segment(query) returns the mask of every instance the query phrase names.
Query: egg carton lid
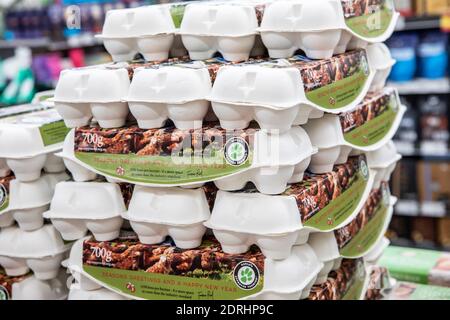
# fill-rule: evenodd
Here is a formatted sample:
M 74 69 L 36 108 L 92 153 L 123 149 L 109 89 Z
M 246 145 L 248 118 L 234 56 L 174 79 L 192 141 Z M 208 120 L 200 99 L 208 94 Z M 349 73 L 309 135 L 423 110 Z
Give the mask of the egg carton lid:
M 9 158 L 18 159 L 31 158 L 43 154 L 55 152 L 61 149 L 63 141 L 69 129 L 65 126 L 62 118 L 55 109 L 51 108 L 45 110 L 20 114 L 7 117 L 0 119 L 0 158 Z
M 366 153 L 368 161 L 369 168 L 379 169 L 383 169 L 388 167 L 392 164 L 398 162 L 402 158 L 401 154 L 397 153 L 397 150 L 393 141 L 390 140 L 383 146 L 376 150 Z
M 105 182 L 71 182 L 61 182 L 56 185 L 55 192 L 50 207 L 49 211 L 44 213 L 44 217 L 51 219 L 55 218 L 68 219 L 75 219 L 98 220 L 121 216 L 126 210 L 122 193 L 118 184 Z
M 127 212 L 122 215 L 125 219 L 133 221 L 180 226 L 201 223 L 207 220 L 210 216 L 210 212 L 207 199 L 203 188 L 195 189 L 171 188 L 152 188 L 136 186 Z
M 24 231 L 15 226 L 2 229 L 0 233 L 0 255 L 8 256 L 14 258 L 37 259 L 53 256 L 63 253 L 69 250 L 71 244 L 64 242 L 59 233 L 52 225 L 45 225 L 41 228 L 33 231 Z

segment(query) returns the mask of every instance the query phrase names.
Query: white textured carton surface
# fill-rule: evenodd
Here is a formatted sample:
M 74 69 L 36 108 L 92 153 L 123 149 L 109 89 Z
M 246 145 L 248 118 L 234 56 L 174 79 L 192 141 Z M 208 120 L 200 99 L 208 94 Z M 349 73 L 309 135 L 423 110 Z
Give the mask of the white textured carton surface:
M 205 2 L 187 5 L 184 14 L 179 33 L 181 34 L 183 43 L 193 60 L 201 60 L 211 58 L 216 52 L 220 52 L 224 58 L 229 61 L 243 61 L 248 59 L 252 50 L 255 46 L 256 32 L 258 25 L 257 17 L 254 6 L 249 3 L 236 2 L 231 4 L 223 3 L 218 4 Z
M 368 46 L 366 50 L 371 66 L 375 73 L 370 89 L 370 91 L 375 92 L 382 90 L 386 83 L 388 77 L 390 73 L 393 66 L 396 62 L 392 57 L 390 53 L 389 49 L 385 44 L 381 43 L 376 43 Z
M 48 280 L 56 277 L 65 252 L 71 247 L 64 243 L 58 231 L 51 225 L 46 225 L 39 229 L 32 231 L 23 231 L 16 227 L 3 228 L 0 234 L 0 265 L 3 266 L 8 275 L 13 276 L 26 274 L 31 269 L 34 273 L 35 277 L 40 280 Z
M 374 184 L 374 188 L 379 188 L 382 181 L 389 182 L 392 173 L 395 169 L 397 163 L 403 157 L 398 153 L 396 148 L 393 142 L 389 141 L 387 144 L 376 150 L 371 152 L 367 152 L 368 166 L 376 172 L 376 175 Z
M 25 231 L 30 231 L 38 229 L 42 227 L 44 223 L 42 213 L 46 211 L 53 195 L 54 189 L 56 184 L 61 181 L 68 180 L 69 176 L 65 173 L 60 173 L 58 174 L 46 174 L 37 180 L 30 182 L 21 182 L 15 179 L 10 181 L 9 188 L 9 192 L 8 205 L 0 213 L 0 217 L 7 221 L 11 219 L 16 220 L 18 223 L 20 228 Z M 12 221 L 9 225 L 5 222 L 0 226 L 5 227 L 11 225 Z
M 201 244 L 203 236 L 206 230 L 202 223 L 210 217 L 210 212 L 206 196 L 203 189 L 160 188 L 152 188 L 137 186 L 134 190 L 128 211 L 123 217 L 130 221 L 131 226 L 138 236 L 140 241 L 145 244 L 155 244 L 160 243 L 169 235 L 174 241 L 177 247 L 184 249 L 196 248 Z
M 65 122 L 66 126 L 70 128 L 88 125 L 93 117 L 99 122 L 100 126 L 107 128 L 119 127 L 124 125 L 129 112 L 127 103 L 123 101 L 129 89 L 130 82 L 128 70 L 124 68 L 111 69 L 103 68 L 81 68 L 79 69 L 70 69 L 62 71 L 56 86 L 54 99 L 56 108 Z
M 137 53 L 141 53 L 147 61 L 160 61 L 168 58 L 170 50 L 174 44 L 176 29 L 170 11 L 170 6 L 164 5 L 156 5 L 154 6 L 146 6 L 135 8 L 112 10 L 108 11 L 105 18 L 102 34 L 97 36 L 103 40 L 105 48 L 111 55 L 114 61 L 132 60 Z
M 114 292 L 104 288 L 89 291 L 87 290 L 82 290 L 77 282 L 71 285 L 69 293 L 68 300 L 129 300 L 124 297 Z
M 12 286 L 12 300 L 64 300 L 67 298 L 68 292 L 66 281 L 67 276 L 64 270 L 61 269 L 58 274 L 56 278 L 48 280 L 38 280 L 35 276 L 31 276 L 27 278 L 22 281 L 14 283 Z
M 300 49 L 304 51 L 308 57 L 315 59 L 329 58 L 334 54 L 361 47 L 368 42 L 382 42 L 389 38 L 393 31 L 398 17 L 398 13 L 393 12 L 393 1 L 389 0 L 382 2 L 380 7 L 374 6 L 370 7 L 368 1 L 361 1 L 355 2 L 335 0 L 323 0 L 317 1 L 297 0 L 295 1 L 276 1 L 266 7 L 259 30 L 264 44 L 268 49 L 270 56 L 274 58 L 286 58 L 292 56 L 296 50 Z M 360 23 L 351 24 L 357 19 L 361 19 Z M 369 32 L 365 37 L 364 32 Z
M 206 98 L 208 97 L 212 86 L 211 78 L 208 69 L 200 62 L 189 64 L 182 64 L 179 66 L 169 66 L 157 68 L 136 68 L 126 100 L 128 101 L 129 107 L 131 112 L 136 119 L 140 128 L 148 129 L 162 127 L 167 119 L 171 119 L 177 128 L 182 129 L 190 129 L 202 127 L 202 122 L 207 114 L 210 105 Z
M 99 182 L 60 182 L 55 189 L 55 193 L 50 206 L 50 210 L 44 213 L 44 217 L 50 219 L 55 227 L 61 234 L 65 240 L 75 240 L 84 236 L 88 230 L 92 232 L 96 238 L 101 241 L 105 241 L 112 240 L 118 236 L 120 228 L 123 222 L 121 216 L 126 210 L 122 194 L 119 186 L 113 183 Z
M 310 120 L 304 127 L 311 140 L 313 145 L 318 147 L 319 151 L 317 154 L 313 155 L 309 169 L 315 173 L 321 173 L 330 171 L 334 164 L 344 160 L 347 155 L 354 149 L 367 152 L 376 150 L 385 145 L 394 135 L 407 108 L 400 104 L 397 92 L 391 88 L 387 88 L 382 91 L 374 95 L 370 94 L 365 99 L 357 108 L 352 111 L 338 115 L 326 114 L 322 118 Z

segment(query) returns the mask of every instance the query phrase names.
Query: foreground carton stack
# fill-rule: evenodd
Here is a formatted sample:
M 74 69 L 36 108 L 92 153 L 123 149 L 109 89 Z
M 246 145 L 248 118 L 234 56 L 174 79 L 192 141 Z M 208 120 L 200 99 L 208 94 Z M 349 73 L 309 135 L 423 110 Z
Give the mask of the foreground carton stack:
M 71 246 L 70 258 L 63 262 L 75 280 L 70 289 L 69 299 L 358 299 L 379 297 L 379 283 L 388 284 L 374 266 L 388 242 L 383 236 L 391 218 L 395 199 L 390 195 L 388 183 L 399 157 L 391 140 L 405 111 L 395 90 L 383 86 L 394 62 L 383 42 L 392 33 L 397 17 L 390 1 L 323 1 L 244 1 L 165 5 L 111 11 L 107 16 L 101 37 L 115 62 L 111 64 L 63 71 L 55 92 L 55 107 L 70 130 L 59 154 L 74 180 L 57 183 L 51 204 L 42 214 Z M 130 61 L 139 52 L 146 61 Z

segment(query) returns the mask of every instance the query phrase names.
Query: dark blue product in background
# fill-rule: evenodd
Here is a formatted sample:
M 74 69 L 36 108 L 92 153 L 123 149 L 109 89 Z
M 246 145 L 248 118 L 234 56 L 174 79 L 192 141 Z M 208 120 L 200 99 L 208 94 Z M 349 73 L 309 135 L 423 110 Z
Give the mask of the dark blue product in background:
M 431 32 L 424 35 L 418 47 L 417 53 L 418 57 L 418 76 L 421 77 L 431 79 L 436 79 L 445 77 L 448 63 L 447 44 L 447 35 L 440 32 Z
M 404 82 L 409 81 L 413 79 L 416 72 L 416 48 L 419 40 L 417 34 L 409 34 L 404 33 L 400 34 L 395 34 L 391 37 L 387 43 L 390 49 L 393 60 L 394 58 L 397 62 L 393 67 L 389 79 L 392 81 L 400 82 Z

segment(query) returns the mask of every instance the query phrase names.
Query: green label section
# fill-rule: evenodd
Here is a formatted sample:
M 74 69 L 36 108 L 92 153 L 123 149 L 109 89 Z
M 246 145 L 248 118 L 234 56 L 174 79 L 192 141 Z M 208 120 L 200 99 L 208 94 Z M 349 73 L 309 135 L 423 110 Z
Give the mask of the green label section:
M 61 143 L 63 142 L 70 129 L 66 127 L 63 121 L 56 121 L 58 122 L 54 122 L 47 124 L 44 125 L 39 128 L 41 136 L 44 146 L 48 146 L 56 144 Z
M 0 206 L 0 214 L 4 211 L 9 207 L 9 197 L 7 194 L 4 199 L 3 198 Z
M 175 28 L 180 28 L 182 20 L 183 20 L 185 10 L 186 6 L 185 4 L 176 4 L 171 6 L 170 10 L 173 22 L 174 22 Z
M 378 209 L 373 218 L 348 242 L 340 251 L 341 256 L 348 258 L 354 258 L 359 257 L 369 251 L 376 242 L 380 236 L 384 228 L 388 213 L 389 206 L 380 205 Z
M 356 272 L 356 273 L 352 279 L 351 283 L 348 289 L 343 296 L 341 300 L 360 300 L 363 293 L 366 277 L 367 276 L 365 271 L 363 267 L 359 267 Z
M 321 231 L 331 231 L 337 226 L 341 224 L 352 215 L 362 200 L 368 181 L 368 179 L 364 177 L 360 170 L 355 177 L 351 187 L 345 191 L 337 198 L 330 203 L 311 218 L 304 223 L 305 226 L 317 229 Z
M 366 38 L 375 38 L 383 35 L 388 29 L 390 25 L 393 18 L 393 11 L 388 8 L 384 7 L 380 10 L 374 10 L 374 12 L 370 14 L 350 17 L 345 19 L 347 27 L 354 32 L 360 36 Z
M 354 102 L 357 97 L 361 94 L 366 84 L 368 77 L 368 73 L 364 71 L 364 67 L 360 67 L 359 71 L 348 77 L 328 85 L 306 93 L 306 96 L 309 101 L 325 109 L 332 110 L 342 108 Z
M 401 282 L 396 287 L 393 291 L 389 298 L 392 300 L 450 300 L 450 288 L 445 287 L 433 286 L 426 285 L 413 283 Z
M 369 146 L 374 144 L 382 140 L 390 131 L 395 121 L 398 111 L 391 107 L 390 107 L 377 117 L 367 122 L 361 126 L 351 131 L 344 134 L 344 139 L 349 143 L 356 146 L 363 147 Z
M 114 177 L 126 180 L 130 182 L 139 183 L 160 184 L 165 185 L 209 181 L 239 172 L 243 171 L 251 166 L 252 155 L 250 153 L 247 160 L 242 164 L 238 166 L 233 166 L 227 163 L 221 155 L 218 161 L 210 160 L 217 165 L 204 163 L 210 161 L 203 157 L 195 156 L 184 159 L 176 157 L 176 161 L 169 156 L 144 156 L 132 154 L 103 154 L 99 153 L 75 152 L 76 158 L 91 167 L 108 176 Z M 189 163 L 175 163 L 183 160 Z
M 235 284 L 232 274 L 222 274 L 220 279 L 204 279 L 162 274 L 155 274 L 142 271 L 136 271 L 124 270 L 84 265 L 84 270 L 90 275 L 108 286 L 121 292 L 138 298 L 150 300 L 231 300 L 243 298 L 260 292 L 263 288 L 263 276 L 260 276 L 258 284 L 250 290 L 245 290 L 241 289 Z
M 428 284 L 429 280 L 429 276 L 438 263 L 442 253 L 435 251 L 418 249 L 395 247 L 388 247 L 385 251 L 379 263 L 382 266 L 386 267 L 390 271 L 391 276 L 399 280 L 424 284 Z

